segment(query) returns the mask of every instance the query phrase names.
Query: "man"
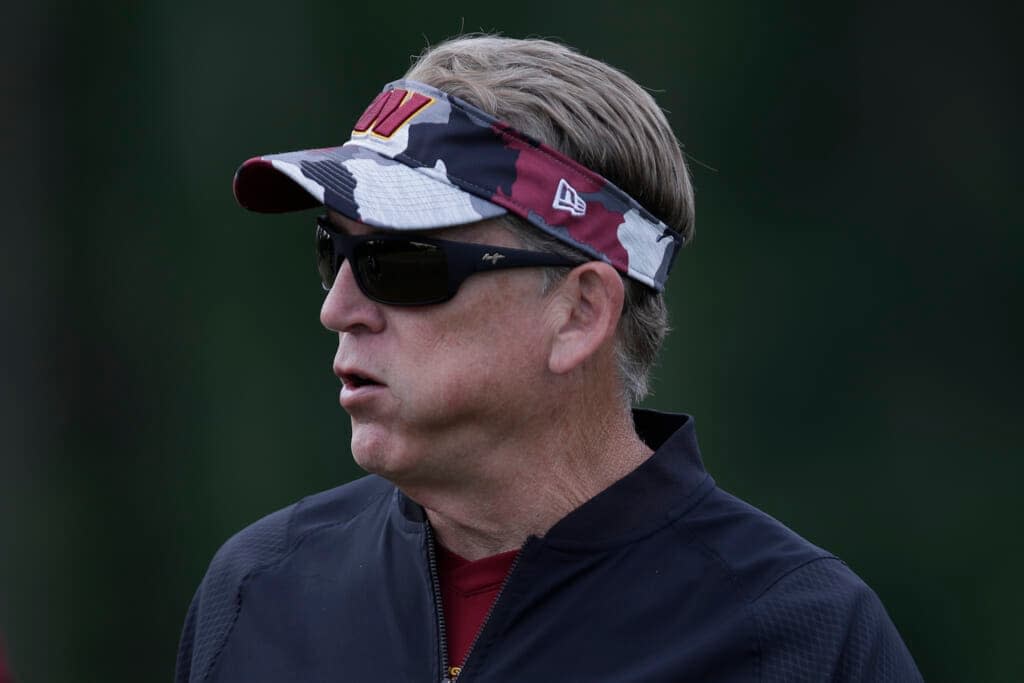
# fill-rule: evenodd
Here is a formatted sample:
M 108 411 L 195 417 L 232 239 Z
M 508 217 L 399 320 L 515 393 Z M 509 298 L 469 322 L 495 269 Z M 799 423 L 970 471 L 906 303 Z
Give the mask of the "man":
M 217 553 L 188 613 L 178 659 L 178 681 L 676 681 L 917 680 L 915 665 L 877 598 L 842 562 L 717 487 L 700 462 L 692 420 L 685 416 L 633 411 L 667 328 L 662 291 L 675 256 L 693 233 L 693 193 L 677 141 L 654 100 L 628 76 L 553 42 L 479 36 L 457 39 L 425 52 L 402 80 L 390 84 L 369 104 L 345 146 L 252 158 L 237 171 L 234 190 L 241 205 L 256 211 L 287 211 L 323 205 L 316 229 L 318 265 L 327 292 L 320 320 L 340 338 L 332 369 L 341 381 L 340 404 L 351 416 L 353 457 L 371 476 L 302 500 L 244 529 Z

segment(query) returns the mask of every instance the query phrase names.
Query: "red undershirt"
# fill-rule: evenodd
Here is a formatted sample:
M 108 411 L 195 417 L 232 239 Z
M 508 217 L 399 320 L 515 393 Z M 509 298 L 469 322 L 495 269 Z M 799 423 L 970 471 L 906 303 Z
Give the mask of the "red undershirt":
M 514 550 L 473 561 L 467 560 L 438 545 L 438 568 L 448 647 L 449 675 L 455 677 L 460 672 L 466 656 L 504 581 L 518 552 Z
M 6 662 L 4 649 L 2 640 L 0 642 L 0 683 L 13 683 L 13 676 L 8 668 Z

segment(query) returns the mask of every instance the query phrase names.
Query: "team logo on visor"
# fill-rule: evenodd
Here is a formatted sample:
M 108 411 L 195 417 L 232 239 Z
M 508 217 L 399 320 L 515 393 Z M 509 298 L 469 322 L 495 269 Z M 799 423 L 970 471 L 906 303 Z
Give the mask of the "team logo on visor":
M 373 101 L 358 120 L 353 129 L 353 134 L 372 134 L 380 137 L 389 138 L 427 107 L 434 103 L 434 99 L 420 93 L 398 88 L 380 93 Z

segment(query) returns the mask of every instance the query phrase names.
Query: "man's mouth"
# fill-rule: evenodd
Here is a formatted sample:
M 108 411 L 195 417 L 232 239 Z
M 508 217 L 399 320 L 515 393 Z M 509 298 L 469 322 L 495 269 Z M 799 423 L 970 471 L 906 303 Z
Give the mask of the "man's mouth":
M 382 386 L 382 383 L 370 377 L 356 373 L 342 373 L 341 378 L 342 382 L 345 387 L 351 389 L 356 389 L 368 386 Z

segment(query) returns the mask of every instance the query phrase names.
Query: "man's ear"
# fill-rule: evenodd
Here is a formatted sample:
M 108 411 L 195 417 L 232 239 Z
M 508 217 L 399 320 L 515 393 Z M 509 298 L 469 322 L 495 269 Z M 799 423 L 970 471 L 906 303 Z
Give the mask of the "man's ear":
M 549 359 L 549 369 L 556 374 L 565 374 L 580 366 L 614 338 L 621 313 L 624 299 L 624 285 L 618 272 L 611 265 L 598 261 L 591 261 L 576 267 L 561 281 L 555 293 L 558 326 L 553 337 Z

